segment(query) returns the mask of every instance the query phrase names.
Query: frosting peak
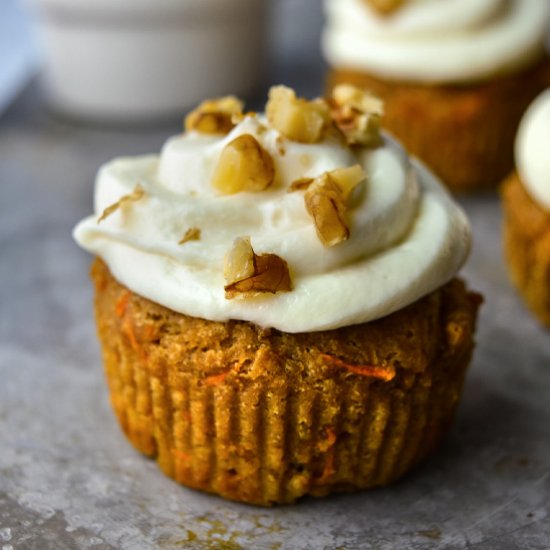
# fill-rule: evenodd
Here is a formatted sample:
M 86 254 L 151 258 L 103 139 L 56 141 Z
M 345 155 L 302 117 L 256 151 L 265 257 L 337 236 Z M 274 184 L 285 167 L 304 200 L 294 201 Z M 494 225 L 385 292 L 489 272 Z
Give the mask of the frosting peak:
M 160 158 L 158 177 L 160 185 L 177 193 L 194 192 L 215 195 L 219 193 L 210 185 L 222 150 L 237 137 L 244 135 L 253 135 L 273 159 L 278 177 L 277 187 L 286 188 L 297 179 L 304 177 L 314 177 L 324 172 L 345 166 L 349 166 L 354 163 L 354 154 L 334 137 L 329 136 L 320 143 L 311 144 L 294 142 L 287 140 L 283 141 L 280 133 L 267 125 L 266 118 L 249 114 L 225 136 L 210 136 L 194 131 L 169 139 L 163 148 Z M 185 176 L 193 173 L 192 177 Z
M 263 115 L 244 116 L 226 135 L 217 135 L 191 131 L 167 140 L 160 155 L 118 159 L 102 167 L 96 180 L 95 214 L 80 222 L 73 233 L 81 246 L 102 258 L 119 281 L 141 295 L 181 313 L 218 321 L 240 319 L 290 332 L 315 331 L 364 322 L 385 316 L 411 303 L 449 281 L 465 261 L 470 245 L 469 227 L 463 213 L 426 169 L 410 158 L 398 144 L 385 135 L 377 148 L 348 147 L 336 133 L 328 132 L 313 143 L 303 143 L 289 139 Z M 224 291 L 224 259 L 236 242 L 249 242 L 254 254 L 275 255 L 287 263 L 292 282 L 290 291 L 228 299 Z M 224 151 L 241 136 L 250 136 L 272 159 L 275 171 L 274 182 L 262 191 L 222 194 L 212 183 Z M 344 215 L 350 236 L 332 247 L 322 242 L 305 198 L 326 180 L 332 185 L 327 195 L 329 202 L 338 200 L 337 178 L 344 173 L 354 184 L 341 194 L 346 206 Z M 102 221 L 98 224 L 99 215 L 123 197 L 131 197 Z M 193 233 L 193 240 L 181 237 Z M 135 193 L 137 183 L 142 191 Z
M 515 152 L 517 169 L 520 175 L 521 179 L 532 198 L 542 207 L 550 211 L 550 89 L 542 93 L 531 105 L 525 114 L 520 125 L 516 139 Z

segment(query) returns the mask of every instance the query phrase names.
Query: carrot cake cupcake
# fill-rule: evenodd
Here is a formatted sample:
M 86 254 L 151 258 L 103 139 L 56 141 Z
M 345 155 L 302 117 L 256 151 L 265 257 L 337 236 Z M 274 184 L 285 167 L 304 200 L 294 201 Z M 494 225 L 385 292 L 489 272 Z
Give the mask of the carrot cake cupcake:
M 294 502 L 298 497 L 367 488 L 395 481 L 434 450 L 450 427 L 472 351 L 476 314 L 480 298 L 454 277 L 468 255 L 471 234 L 464 214 L 432 175 L 391 139 L 379 133 L 380 101 L 348 86 L 330 101 L 298 99 L 290 88 L 273 87 L 264 115 L 243 112 L 241 102 L 232 97 L 206 102 L 186 118 L 186 132 L 167 141 L 160 155 L 116 159 L 100 169 L 95 188 L 95 212 L 74 229 L 77 242 L 94 255 L 95 311 L 112 404 L 124 432 L 139 450 L 156 459 L 165 473 L 187 486 L 235 500 L 262 505 Z
M 468 191 L 498 184 L 513 169 L 513 142 L 521 116 L 534 97 L 550 84 L 550 60 L 544 44 L 549 32 L 550 3 L 545 0 L 325 0 L 327 23 L 323 38 L 324 53 L 331 67 L 329 86 L 346 81 L 371 90 L 385 101 L 386 111 L 384 125 L 403 142 L 409 151 L 425 161 L 453 191 Z
M 546 90 L 530 106 L 521 123 L 516 140 L 516 171 L 507 180 L 502 189 L 504 213 L 504 239 L 505 251 L 511 278 L 528 306 L 543 324 L 550 328 L 550 123 L 550 90 Z

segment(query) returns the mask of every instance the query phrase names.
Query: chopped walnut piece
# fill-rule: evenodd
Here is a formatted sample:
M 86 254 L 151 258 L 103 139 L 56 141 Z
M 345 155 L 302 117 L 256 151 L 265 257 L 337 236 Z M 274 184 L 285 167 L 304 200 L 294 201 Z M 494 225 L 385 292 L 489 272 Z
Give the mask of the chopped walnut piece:
M 284 86 L 276 86 L 271 88 L 266 108 L 266 113 L 269 123 L 286 138 L 293 141 L 304 143 L 316 143 L 322 139 L 324 131 L 331 123 L 329 107 L 324 100 L 318 100 L 310 101 L 297 97 L 293 90 Z
M 380 13 L 384 15 L 388 15 L 400 8 L 404 5 L 407 0 L 364 0 L 369 6 L 373 8 Z
M 331 103 L 331 114 L 333 121 L 346 138 L 350 145 L 359 145 L 373 147 L 380 145 L 381 141 L 380 132 L 381 118 L 383 114 L 383 102 L 378 98 L 367 91 L 347 84 L 343 84 L 335 87 L 332 94 Z
M 227 284 L 224 286 L 226 299 L 232 299 L 239 296 L 252 295 L 264 293 L 273 293 L 293 290 L 288 267 L 285 260 L 274 254 L 267 254 L 255 255 L 249 238 L 238 238 L 225 258 L 224 274 Z
M 256 192 L 264 190 L 274 183 L 275 175 L 275 168 L 272 157 L 260 144 L 255 137 L 249 134 L 239 136 L 226 145 L 221 154 L 215 171 L 212 183 L 217 190 L 225 194 L 232 194 L 240 192 Z
M 180 245 L 184 244 L 189 241 L 198 240 L 200 239 L 201 235 L 201 231 L 199 228 L 195 227 L 190 227 L 185 233 L 178 243 Z
M 207 100 L 200 104 L 197 108 L 187 115 L 185 122 L 185 127 L 186 131 L 194 130 L 206 134 L 219 134 L 224 135 L 230 132 L 235 125 L 235 121 L 241 117 L 244 105 L 243 102 L 234 96 L 227 96 L 222 98 Z
M 246 117 L 257 118 L 257 112 L 253 111 L 249 111 L 245 112 L 241 111 L 242 112 L 237 112 L 232 115 L 232 121 L 234 125 L 236 125 L 243 121 Z
M 347 84 L 342 84 L 335 87 L 332 93 L 332 96 L 337 105 L 347 105 L 359 111 L 367 113 L 374 113 L 380 116 L 383 114 L 383 101 L 371 93 L 363 89 Z
M 226 254 L 224 268 L 224 277 L 228 283 L 233 283 L 253 276 L 255 272 L 254 259 L 254 253 L 249 238 L 239 238 L 234 241 L 232 249 Z
M 349 229 L 346 222 L 346 202 L 354 188 L 365 178 L 365 174 L 361 166 L 356 165 L 351 167 L 339 169 L 325 173 L 315 179 L 307 189 L 304 196 L 306 209 L 313 219 L 318 236 L 324 246 L 330 247 L 349 239 Z
M 346 202 L 347 200 L 357 185 L 366 179 L 366 173 L 359 163 L 350 167 L 340 168 L 329 172 L 329 176 L 338 184 L 342 192 L 343 197 Z
M 144 190 L 140 185 L 136 185 L 132 193 L 122 196 L 118 201 L 104 209 L 102 214 L 97 221 L 98 224 L 104 220 L 119 209 L 122 205 L 129 202 L 133 202 L 137 201 L 142 198 L 145 194 Z

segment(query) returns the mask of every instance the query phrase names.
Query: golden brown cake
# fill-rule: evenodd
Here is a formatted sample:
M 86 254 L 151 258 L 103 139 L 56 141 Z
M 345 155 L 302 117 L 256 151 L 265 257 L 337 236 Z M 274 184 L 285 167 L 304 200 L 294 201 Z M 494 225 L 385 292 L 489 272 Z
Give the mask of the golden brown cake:
M 526 191 L 517 174 L 513 173 L 504 184 L 502 190 L 504 217 L 504 245 L 509 272 L 514 283 L 526 303 L 542 324 L 550 328 L 550 212 L 541 208 L 530 196 Z
M 548 12 L 548 3 L 513 0 L 517 7 L 503 11 L 511 19 L 518 11 L 515 27 L 502 16 L 480 21 L 474 26 L 467 13 L 472 10 L 472 18 L 483 16 L 483 1 L 462 3 L 464 25 L 467 19 L 472 28 L 447 29 L 454 16 L 452 2 L 401 3 L 393 14 L 378 16 L 382 23 L 376 23 L 376 16 L 369 12 L 368 0 L 345 0 L 337 7 L 337 0 L 328 0 L 328 27 L 326 32 L 325 51 L 332 67 L 328 77 L 328 88 L 347 82 L 369 89 L 385 101 L 384 126 L 401 141 L 410 152 L 420 158 L 454 191 L 470 191 L 495 186 L 513 170 L 513 142 L 521 117 L 531 101 L 550 84 L 550 59 L 541 47 L 548 30 L 544 25 L 548 15 L 537 18 L 537 10 Z M 433 19 L 437 10 L 451 10 L 443 21 L 446 29 L 443 35 L 426 29 L 413 39 L 404 29 L 413 26 L 409 31 L 419 33 L 412 16 L 430 10 Z M 352 26 L 350 13 L 352 5 L 356 11 L 353 26 L 361 19 L 360 8 L 364 15 L 363 37 L 354 39 L 356 30 L 345 31 L 346 25 Z M 516 39 L 519 47 L 505 51 L 498 43 L 512 45 Z M 511 59 L 512 51 L 515 55 L 526 54 L 520 59 Z M 494 48 L 489 46 L 489 36 L 494 37 Z M 465 54 L 459 56 L 461 43 Z M 491 50 L 496 60 L 491 63 Z M 508 40 L 502 40 L 506 30 Z
M 234 96 L 205 102 L 186 118 L 186 132 L 167 141 L 160 155 L 118 159 L 101 168 L 96 181 L 95 212 L 75 228 L 75 239 L 94 255 L 95 313 L 112 403 L 122 428 L 136 448 L 157 460 L 164 472 L 185 485 L 258 506 L 292 502 L 303 496 L 368 488 L 395 481 L 435 449 L 451 424 L 473 348 L 475 321 L 480 298 L 455 277 L 470 251 L 470 228 L 464 215 L 431 173 L 379 130 L 381 105 L 378 99 L 349 86 L 338 89 L 332 98 L 307 101 L 283 86 L 272 88 L 265 116 L 246 112 Z
M 292 334 L 266 329 L 244 321 L 215 322 L 179 314 L 139 296 L 117 282 L 102 261 L 93 264 L 92 275 L 96 289 L 95 312 L 112 403 L 124 432 L 138 450 L 156 459 L 165 474 L 190 487 L 218 494 L 226 498 L 261 505 L 294 502 L 298 497 L 369 488 L 393 482 L 431 453 L 447 432 L 459 400 L 466 370 L 470 361 L 479 296 L 468 292 L 462 282 L 456 279 L 413 304 L 383 319 L 330 331 Z
M 496 186 L 513 168 L 513 149 L 514 139 L 522 115 L 534 97 L 550 84 L 550 60 L 545 57 L 530 69 L 514 76 L 503 77 L 484 83 L 468 85 L 426 85 L 403 82 L 386 81 L 367 74 L 343 70 L 332 70 L 329 76 L 329 88 L 347 82 L 370 90 L 385 101 L 383 126 L 397 137 L 411 153 L 419 157 L 455 192 L 470 191 Z
M 550 140 L 550 89 L 541 94 L 531 105 L 523 118 L 516 138 L 515 149 L 517 170 L 510 175 L 502 186 L 504 246 L 509 272 L 514 283 L 527 305 L 543 325 L 550 327 L 550 156 L 547 151 Z

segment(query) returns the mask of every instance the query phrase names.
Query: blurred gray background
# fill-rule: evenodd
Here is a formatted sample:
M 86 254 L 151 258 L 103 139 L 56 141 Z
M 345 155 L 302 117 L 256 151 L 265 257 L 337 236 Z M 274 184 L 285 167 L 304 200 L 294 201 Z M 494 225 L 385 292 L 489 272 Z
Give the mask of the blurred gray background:
M 322 88 L 322 79 L 323 63 L 319 48 L 319 44 L 322 21 L 322 0 L 270 0 L 269 34 L 268 39 L 270 53 L 269 62 L 268 83 L 284 82 L 296 86 L 299 92 L 305 95 L 318 95 Z M 4 110 L 37 72 L 40 61 L 40 50 L 33 33 L 32 19 L 24 0 L 0 0 L 0 113 Z

